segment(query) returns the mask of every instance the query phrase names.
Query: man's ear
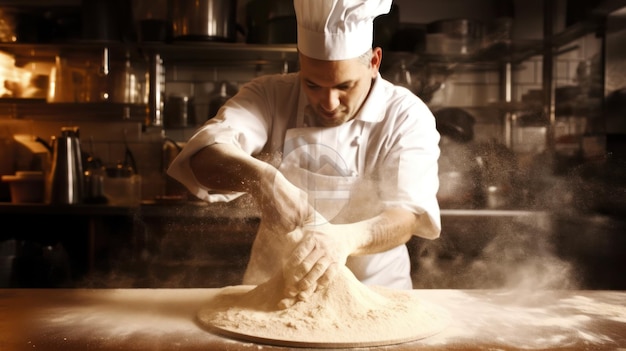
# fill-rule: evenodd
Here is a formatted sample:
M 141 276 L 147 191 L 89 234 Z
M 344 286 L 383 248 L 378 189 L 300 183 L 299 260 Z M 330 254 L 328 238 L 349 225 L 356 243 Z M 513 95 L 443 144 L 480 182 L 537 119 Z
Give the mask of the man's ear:
M 372 49 L 371 63 L 371 67 L 373 76 L 372 78 L 376 77 L 382 62 L 382 50 L 380 47 L 376 47 Z

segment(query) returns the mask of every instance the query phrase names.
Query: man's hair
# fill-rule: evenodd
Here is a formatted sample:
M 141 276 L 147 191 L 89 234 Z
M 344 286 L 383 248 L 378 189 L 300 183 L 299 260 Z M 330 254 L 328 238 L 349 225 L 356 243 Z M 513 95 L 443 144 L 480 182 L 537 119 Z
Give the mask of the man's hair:
M 373 54 L 373 49 L 371 48 L 365 52 L 357 57 L 357 60 L 368 67 L 369 68 L 370 67 L 371 61 Z
M 370 48 L 364 53 L 357 57 L 358 61 L 362 63 L 368 67 L 370 67 L 372 57 L 373 53 L 373 50 Z

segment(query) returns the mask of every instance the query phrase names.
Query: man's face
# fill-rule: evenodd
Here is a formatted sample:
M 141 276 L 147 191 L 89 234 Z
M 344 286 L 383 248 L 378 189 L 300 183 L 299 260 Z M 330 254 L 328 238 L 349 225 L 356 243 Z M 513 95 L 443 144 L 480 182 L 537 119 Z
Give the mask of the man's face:
M 362 59 L 358 58 L 338 61 L 323 61 L 300 55 L 300 73 L 303 87 L 315 116 L 318 125 L 327 127 L 338 126 L 354 118 L 367 96 L 374 78 L 376 77 L 380 63 L 381 53 L 380 49 L 376 48 L 369 64 L 364 63 Z

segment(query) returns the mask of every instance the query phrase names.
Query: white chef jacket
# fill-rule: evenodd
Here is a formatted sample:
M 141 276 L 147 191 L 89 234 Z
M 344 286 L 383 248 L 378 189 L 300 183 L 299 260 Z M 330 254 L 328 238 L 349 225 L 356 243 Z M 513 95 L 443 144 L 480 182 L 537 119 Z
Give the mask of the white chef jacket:
M 441 228 L 439 207 L 436 198 L 438 179 L 439 136 L 434 117 L 426 105 L 407 89 L 395 86 L 378 75 L 362 108 L 354 119 L 336 127 L 315 127 L 305 112 L 308 104 L 306 96 L 302 90 L 298 73 L 261 76 L 243 86 L 236 96 L 227 101 L 218 114 L 198 129 L 169 167 L 168 174 L 186 186 L 190 192 L 199 198 L 210 202 L 230 201 L 242 193 L 219 193 L 205 187 L 198 182 L 189 165 L 189 158 L 203 147 L 216 143 L 227 143 L 235 145 L 250 155 L 283 153 L 283 164 L 298 163 L 315 164 L 313 172 L 321 174 L 313 192 L 308 189 L 310 203 L 332 223 L 334 215 L 342 214 L 342 223 L 354 222 L 370 218 L 386 208 L 403 208 L 418 214 L 426 213 L 422 236 L 433 239 L 438 237 Z M 408 251 L 404 244 L 388 251 L 375 254 L 348 258 L 347 265 L 359 280 L 366 284 L 408 289 L 412 287 Z M 263 240 L 259 229 L 243 284 L 257 284 L 266 280 L 279 268 L 275 258 L 281 254 L 267 249 L 256 250 L 258 241 Z M 294 172 L 289 172 L 290 167 L 286 166 L 284 172 L 289 180 L 301 187 L 311 182 L 308 176 L 298 177 L 299 168 L 297 164 Z M 327 188 L 320 189 L 326 178 L 339 179 L 338 193 Z M 338 208 L 332 208 L 338 197 L 345 199 Z M 304 154 L 290 153 L 295 150 L 304 150 Z M 337 182 L 330 181 L 331 186 L 337 186 Z

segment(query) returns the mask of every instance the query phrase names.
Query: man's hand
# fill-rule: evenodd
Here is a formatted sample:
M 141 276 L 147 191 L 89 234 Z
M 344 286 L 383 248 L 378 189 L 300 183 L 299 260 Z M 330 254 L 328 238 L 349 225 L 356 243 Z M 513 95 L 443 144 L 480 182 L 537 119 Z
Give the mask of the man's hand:
M 333 278 L 340 266 L 345 265 L 347 258 L 354 248 L 350 236 L 340 232 L 343 226 L 326 223 L 321 225 L 308 225 L 302 228 L 303 235 L 286 262 L 283 273 L 285 281 L 286 294 L 291 297 L 304 300 L 318 289 L 328 284 Z
M 205 187 L 216 190 L 248 192 L 254 197 L 262 213 L 262 218 L 268 227 L 278 233 L 287 233 L 304 224 L 314 212 L 308 204 L 306 193 L 291 183 L 272 165 L 262 160 L 253 157 L 245 153 L 241 149 L 230 144 L 213 144 L 200 150 L 190 158 L 190 165 L 195 176 Z
M 259 181 L 259 188 L 256 194 L 257 202 L 261 212 L 261 217 L 267 227 L 277 233 L 288 233 L 308 222 L 315 212 L 309 204 L 307 194 L 287 180 L 279 171 L 269 165 L 262 175 Z
M 342 266 L 346 264 L 348 256 L 355 256 L 371 254 L 388 250 L 406 243 L 417 230 L 418 221 L 416 215 L 405 209 L 395 208 L 385 210 L 377 216 L 358 222 L 343 224 L 332 224 L 321 221 L 314 224 L 305 225 L 302 229 L 302 236 L 284 265 L 283 271 L 285 282 L 286 294 L 291 298 L 284 300 L 288 303 L 294 303 L 297 299 L 304 300 L 318 289 L 327 285 Z M 424 220 L 429 220 L 426 214 Z

